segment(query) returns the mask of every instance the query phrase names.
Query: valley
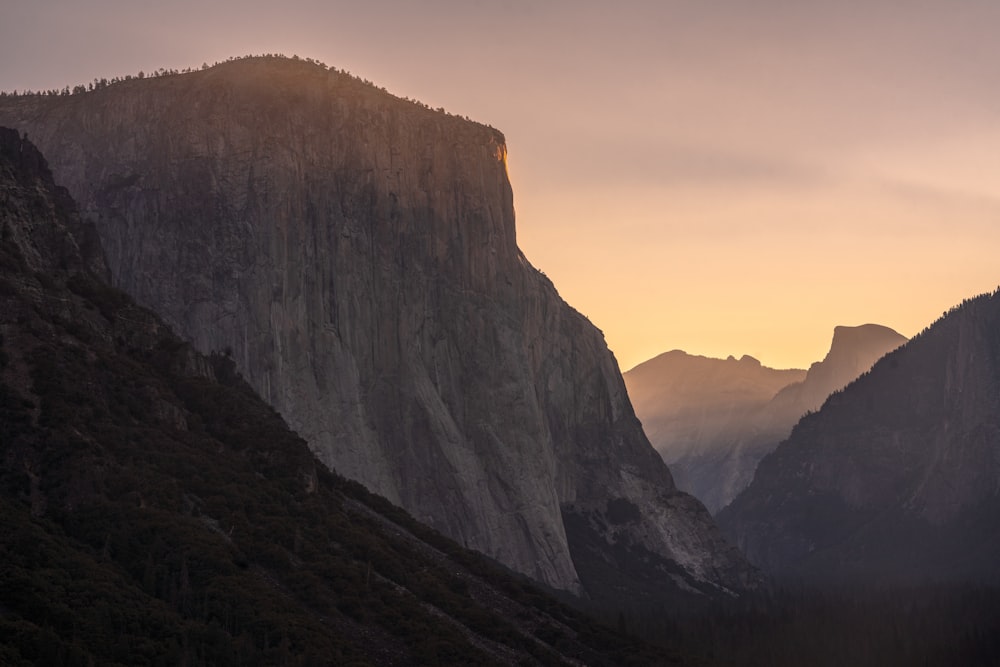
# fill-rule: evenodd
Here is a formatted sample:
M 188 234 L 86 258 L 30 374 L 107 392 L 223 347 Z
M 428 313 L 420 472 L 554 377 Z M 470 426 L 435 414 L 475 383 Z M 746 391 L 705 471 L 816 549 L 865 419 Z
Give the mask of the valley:
M 806 369 L 771 369 L 750 356 L 715 359 L 672 350 L 622 373 L 601 332 L 529 263 L 517 243 L 506 139 L 497 129 L 401 97 L 318 61 L 269 55 L 234 58 L 202 69 L 114 79 L 70 93 L 0 95 L 0 154 L 0 551 L 0 661 L 5 664 L 696 665 L 994 665 L 1000 647 L 1000 291 L 968 297 L 911 340 L 882 325 L 836 326 L 827 355 Z

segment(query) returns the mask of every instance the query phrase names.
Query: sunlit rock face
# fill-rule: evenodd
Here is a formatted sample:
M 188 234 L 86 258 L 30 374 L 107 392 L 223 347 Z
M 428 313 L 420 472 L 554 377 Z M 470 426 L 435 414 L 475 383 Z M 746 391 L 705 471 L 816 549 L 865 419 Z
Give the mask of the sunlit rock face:
M 700 504 L 684 503 L 634 415 L 615 361 L 598 330 L 560 299 L 552 284 L 529 264 L 517 247 L 504 137 L 493 129 L 404 101 L 346 75 L 306 62 L 267 58 L 238 60 L 199 72 L 120 83 L 95 92 L 65 97 L 0 100 L 0 121 L 28 132 L 86 213 L 96 220 L 116 284 L 156 310 L 203 351 L 228 351 L 253 386 L 276 407 L 328 465 L 370 487 L 452 537 L 554 587 L 583 591 L 561 514 L 626 497 L 643 516 L 608 539 L 639 541 L 694 581 L 729 590 L 754 582 L 756 575 L 724 541 Z
M 832 392 L 837 391 L 871 368 L 880 357 L 907 341 L 905 337 L 886 327 L 868 324 L 854 327 L 836 326 L 830 350 L 822 361 L 814 363 L 807 372 L 795 369 L 781 370 L 768 368 L 752 357 L 713 359 L 674 351 L 662 354 L 625 373 L 624 379 L 636 411 L 652 443 L 670 467 L 678 487 L 695 495 L 714 513 L 721 509 L 749 484 L 759 461 L 789 435 L 794 424 L 806 413 L 818 409 Z
M 751 485 L 717 516 L 722 526 L 742 546 L 753 561 L 779 576 L 815 580 L 912 581 L 955 580 L 1000 581 L 1000 428 L 1000 293 L 970 299 L 904 346 L 882 358 L 869 373 L 828 399 L 820 411 L 800 420 L 787 440 L 761 462 Z

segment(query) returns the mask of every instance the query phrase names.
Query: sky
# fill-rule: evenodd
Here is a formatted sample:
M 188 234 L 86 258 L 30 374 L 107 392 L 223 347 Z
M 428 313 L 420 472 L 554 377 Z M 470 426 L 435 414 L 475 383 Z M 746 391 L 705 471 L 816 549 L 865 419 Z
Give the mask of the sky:
M 520 246 L 530 261 L 552 279 L 563 297 L 603 331 L 623 370 L 672 348 L 715 357 L 750 355 L 773 367 L 806 367 L 826 354 L 835 325 L 883 324 L 911 337 L 962 299 L 1000 286 L 1000 39 L 1000 4 L 992 0 L 911 1 L 721 0 L 595 2 L 591 0 L 367 0 L 305 0 L 222 2 L 118 0 L 4 0 L 0 34 L 0 90 L 49 89 L 160 68 L 183 69 L 247 54 L 280 53 L 310 57 L 356 74 L 392 92 L 492 125 L 506 134 Z

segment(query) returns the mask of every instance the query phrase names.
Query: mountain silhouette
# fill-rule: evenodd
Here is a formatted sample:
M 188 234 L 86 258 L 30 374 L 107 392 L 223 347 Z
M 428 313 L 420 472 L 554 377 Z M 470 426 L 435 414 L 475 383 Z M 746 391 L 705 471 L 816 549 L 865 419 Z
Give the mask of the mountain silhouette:
M 885 356 L 866 374 L 828 399 L 819 411 L 802 418 L 788 439 L 761 461 L 751 485 L 717 516 L 721 524 L 753 561 L 779 577 L 823 581 L 899 582 L 956 581 L 996 582 L 1000 573 L 1000 538 L 995 528 L 1000 512 L 1000 292 L 966 300 L 904 346 Z
M 678 487 L 697 496 L 713 514 L 730 502 L 751 480 L 759 460 L 787 437 L 801 416 L 820 407 L 827 397 L 872 367 L 877 359 L 906 341 L 905 337 L 886 327 L 870 324 L 854 327 L 836 326 L 830 349 L 824 359 L 811 365 L 810 370 L 778 370 L 765 367 L 752 357 L 713 359 L 673 351 L 647 361 L 624 374 L 630 398 L 651 442 L 670 467 Z

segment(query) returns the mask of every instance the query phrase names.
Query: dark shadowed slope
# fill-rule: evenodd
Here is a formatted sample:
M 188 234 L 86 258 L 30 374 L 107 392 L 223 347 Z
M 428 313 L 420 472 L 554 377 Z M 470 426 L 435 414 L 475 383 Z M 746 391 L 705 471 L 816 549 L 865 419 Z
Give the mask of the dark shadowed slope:
M 653 569 L 672 572 L 677 589 L 737 590 L 756 576 L 721 537 L 705 510 L 677 490 L 631 409 L 616 363 L 598 330 L 560 299 L 551 283 L 530 266 L 517 247 L 504 137 L 496 130 L 411 103 L 318 64 L 277 58 L 247 58 L 194 73 L 123 82 L 77 96 L 0 98 L 0 120 L 28 132 L 50 160 L 57 177 L 96 221 L 116 284 L 153 309 L 203 352 L 229 350 L 240 372 L 310 445 L 322 461 L 406 508 L 418 519 L 524 573 L 561 589 L 588 591 L 580 566 L 622 572 L 621 550 L 637 549 L 654 559 Z M 619 499 L 638 507 L 639 516 L 609 529 L 608 508 Z M 625 598 L 648 591 L 640 582 L 618 591 Z M 578 529 L 569 537 L 564 517 Z
M 90 272 L 103 264 L 66 191 L 55 188 L 41 155 L 14 131 L 0 129 L 0 665 L 318 665 L 643 664 L 672 662 L 669 652 L 653 652 L 602 629 L 479 556 L 419 524 L 396 507 L 328 471 L 270 407 L 255 396 L 225 356 L 203 357 L 171 332 L 160 319 Z
M 697 496 L 713 514 L 723 507 L 750 483 L 759 460 L 788 436 L 795 423 L 807 412 L 818 409 L 827 397 L 869 369 L 882 356 L 905 342 L 906 338 L 886 327 L 870 324 L 854 327 L 836 326 L 830 350 L 822 361 L 814 363 L 808 371 L 769 369 L 751 357 L 724 360 L 696 357 L 674 350 L 629 370 L 624 376 L 629 394 L 650 440 L 670 467 L 678 487 Z
M 904 346 L 881 359 L 869 373 L 828 399 L 819 412 L 806 416 L 794 429 L 791 437 L 761 462 L 751 486 L 717 517 L 725 529 L 744 548 L 751 559 L 776 575 L 817 580 L 901 581 L 958 580 L 997 582 L 1000 577 L 1000 430 L 1000 292 L 969 299 Z

